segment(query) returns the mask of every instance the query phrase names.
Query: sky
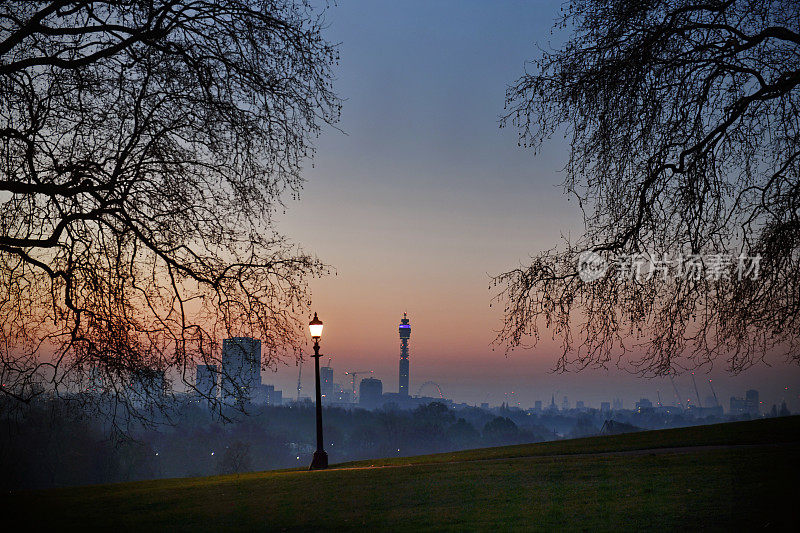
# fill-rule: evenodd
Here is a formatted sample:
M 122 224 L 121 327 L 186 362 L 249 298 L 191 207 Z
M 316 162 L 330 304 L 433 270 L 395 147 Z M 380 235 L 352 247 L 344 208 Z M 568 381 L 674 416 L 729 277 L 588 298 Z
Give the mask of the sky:
M 582 224 L 577 205 L 563 194 L 561 184 L 569 149 L 563 139 L 553 139 L 538 155 L 517 145 L 516 131 L 499 128 L 506 86 L 520 76 L 539 46 L 558 45 L 550 30 L 561 6 L 560 1 L 432 1 L 340 0 L 327 11 L 327 39 L 339 44 L 341 60 L 335 71 L 335 89 L 344 100 L 339 129 L 326 128 L 316 143 L 317 155 L 304 171 L 306 183 L 298 201 L 286 200 L 286 211 L 277 217 L 278 230 L 334 268 L 333 275 L 311 282 L 313 309 L 325 323 L 322 352 L 331 358 L 336 382 L 347 383 L 344 371 L 372 370 L 387 392 L 397 392 L 399 350 L 398 323 L 406 311 L 411 321 L 411 393 L 429 380 L 439 384 L 445 396 L 459 402 L 499 404 L 507 400 L 529 408 L 537 399 L 549 403 L 552 394 L 595 406 L 619 396 L 629 408 L 641 396 L 670 403 L 674 395 L 669 380 L 640 378 L 617 369 L 564 374 L 551 373 L 560 349 L 546 338 L 534 348 L 508 353 L 492 344 L 503 316 L 491 306 L 490 277 L 526 263 L 530 256 L 560 244 L 562 235 L 581 234 Z M 706 381 L 713 377 L 716 392 L 727 409 L 729 396 L 743 396 L 748 387 L 759 389 L 765 404 L 787 399 L 791 410 L 800 410 L 800 369 L 774 361 L 774 367 L 761 367 L 738 376 L 726 374 L 722 364 L 697 379 L 702 400 L 711 393 Z M 288 396 L 296 395 L 297 368 L 292 361 L 275 372 L 265 371 L 263 381 L 277 385 Z M 313 393 L 313 368 L 310 360 L 303 368 L 303 396 Z M 676 380 L 681 396 L 689 397 L 692 379 L 687 375 Z

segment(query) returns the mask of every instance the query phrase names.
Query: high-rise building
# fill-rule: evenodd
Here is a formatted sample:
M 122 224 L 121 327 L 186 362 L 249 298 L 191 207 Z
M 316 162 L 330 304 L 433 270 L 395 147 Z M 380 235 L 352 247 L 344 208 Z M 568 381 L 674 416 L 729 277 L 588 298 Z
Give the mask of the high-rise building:
M 636 412 L 641 413 L 645 412 L 652 411 L 653 407 L 652 401 L 647 398 L 642 398 L 637 402 L 635 404 L 635 408 Z
M 620 398 L 614 398 L 613 401 L 612 406 L 613 404 L 613 410 L 617 411 L 618 410 L 622 410 L 623 408 L 623 400 Z
M 541 412 L 542 410 L 542 401 L 540 400 L 536 400 L 534 404 L 534 408 L 537 412 Z
M 283 401 L 282 394 L 281 390 L 274 389 L 268 399 L 268 405 L 282 405 Z
M 221 392 L 223 401 L 240 403 L 251 401 L 256 388 L 261 384 L 260 368 L 261 364 L 261 344 L 260 340 L 247 337 L 235 337 L 223 340 L 222 365 L 222 374 L 220 382 Z
M 381 380 L 374 378 L 363 378 L 360 384 L 359 391 L 359 405 L 369 409 L 379 407 L 382 403 L 382 397 L 383 393 Z
M 757 390 L 751 389 L 747 391 L 745 396 L 749 413 L 752 417 L 756 417 L 760 416 L 760 408 L 759 393 Z
M 333 371 L 332 367 L 328 366 L 320 367 L 320 385 L 321 395 L 327 403 L 334 401 L 334 394 Z
M 601 402 L 601 407 L 600 409 L 601 413 L 606 413 L 610 411 L 611 407 L 611 406 L 610 402 Z
M 169 391 L 170 384 L 166 377 L 166 371 L 148 368 L 142 368 L 133 373 L 130 387 L 131 395 L 131 402 L 137 406 L 145 405 L 151 401 L 157 401 L 164 398 Z
M 216 398 L 218 395 L 218 372 L 217 365 L 197 365 L 196 370 L 196 385 L 197 393 L 207 398 Z
M 400 347 L 399 378 L 399 395 L 405 397 L 409 396 L 409 380 L 410 376 L 409 349 L 409 344 L 411 333 L 411 328 L 406 312 L 404 315 L 399 326 Z
M 737 397 L 730 397 L 730 413 L 736 415 L 747 414 L 751 417 L 756 417 L 760 416 L 760 404 L 758 391 L 751 389 L 746 392 L 745 398 Z

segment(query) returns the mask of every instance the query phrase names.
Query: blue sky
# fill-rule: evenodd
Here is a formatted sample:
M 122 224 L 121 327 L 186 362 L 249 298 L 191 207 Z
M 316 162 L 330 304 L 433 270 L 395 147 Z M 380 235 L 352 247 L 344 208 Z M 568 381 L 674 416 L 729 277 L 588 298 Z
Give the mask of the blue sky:
M 336 269 L 336 275 L 312 283 L 314 307 L 327 326 L 322 351 L 332 356 L 337 382 L 345 370 L 373 369 L 388 391 L 397 391 L 398 321 L 407 310 L 412 322 L 411 391 L 428 379 L 439 383 L 447 395 L 459 401 L 500 403 L 512 389 L 526 406 L 557 392 L 596 404 L 620 395 L 630 404 L 641 396 L 672 398 L 670 383 L 663 380 L 642 380 L 619 371 L 551 375 L 558 348 L 545 340 L 534 350 L 519 350 L 508 357 L 490 345 L 501 316 L 490 307 L 489 277 L 526 262 L 531 254 L 559 245 L 562 235 L 580 233 L 582 225 L 577 206 L 563 195 L 560 185 L 568 147 L 560 137 L 546 144 L 539 155 L 517 146 L 516 131 L 498 128 L 506 87 L 524 72 L 525 62 L 536 56 L 538 46 L 557 46 L 559 37 L 549 33 L 562 3 L 549 1 L 424 1 L 341 0 L 327 12 L 329 41 L 341 43 L 335 88 L 344 100 L 340 131 L 327 127 L 316 143 L 317 155 L 305 173 L 306 183 L 299 202 L 287 200 L 287 211 L 277 218 L 280 231 Z M 747 387 L 757 387 L 769 401 L 779 400 L 790 385 L 795 409 L 800 409 L 798 368 L 761 369 L 736 378 L 723 373 L 721 366 L 712 373 L 719 396 L 742 395 Z M 263 378 L 289 392 L 294 388 L 297 375 L 293 364 Z M 307 366 L 305 390 L 311 391 L 311 366 Z

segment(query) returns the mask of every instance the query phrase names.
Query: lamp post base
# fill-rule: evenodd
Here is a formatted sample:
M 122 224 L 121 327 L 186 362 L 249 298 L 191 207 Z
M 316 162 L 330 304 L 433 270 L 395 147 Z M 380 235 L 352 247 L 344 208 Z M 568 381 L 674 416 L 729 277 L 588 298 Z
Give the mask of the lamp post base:
M 328 466 L 328 457 L 325 451 L 318 450 L 314 452 L 313 458 L 309 470 L 313 470 L 326 469 Z

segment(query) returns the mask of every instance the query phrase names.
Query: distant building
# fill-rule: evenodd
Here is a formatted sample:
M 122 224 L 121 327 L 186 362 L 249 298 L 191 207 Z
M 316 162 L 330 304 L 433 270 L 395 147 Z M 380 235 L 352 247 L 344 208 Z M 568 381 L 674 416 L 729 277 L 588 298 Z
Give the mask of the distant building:
M 760 406 L 759 393 L 757 390 L 751 389 L 746 392 L 746 399 L 751 416 L 756 417 L 760 416 Z
M 250 392 L 249 399 L 254 405 L 262 406 L 268 404 L 268 400 L 271 395 L 274 391 L 274 385 L 258 384 L 251 388 Z
M 568 411 L 569 409 L 569 404 L 568 397 L 565 395 L 562 400 L 562 410 L 564 411 Z
M 261 384 L 260 368 L 261 364 L 261 340 L 246 337 L 237 337 L 223 340 L 222 365 L 222 373 L 220 383 L 222 398 L 226 403 L 246 403 L 254 400 L 254 395 L 258 395 L 256 390 Z
M 613 410 L 622 410 L 623 408 L 623 402 L 621 398 L 614 398 L 612 402 L 613 408 Z
M 557 412 L 558 408 L 555 403 L 554 399 L 554 395 L 551 395 L 551 402 L 547 409 L 548 412 L 553 413 Z
M 334 401 L 334 386 L 333 379 L 334 373 L 332 367 L 326 366 L 320 368 L 320 379 L 321 394 L 324 399 L 326 404 Z
M 353 403 L 353 395 L 351 391 L 345 389 L 342 385 L 338 383 L 334 383 L 333 390 L 334 390 L 333 394 L 335 403 L 348 404 Z
M 219 395 L 218 374 L 218 369 L 217 365 L 197 365 L 196 370 L 196 379 L 195 388 L 197 389 L 197 393 L 207 398 L 215 398 Z
M 282 394 L 282 390 L 273 390 L 271 394 L 268 399 L 268 405 L 282 405 L 283 401 Z
M 653 404 L 649 399 L 645 398 L 641 398 L 635 405 L 635 411 L 639 413 L 647 412 L 653 410 Z
M 371 409 L 381 406 L 382 404 L 383 389 L 381 380 L 374 378 L 363 378 L 360 384 L 359 391 L 359 405 L 364 408 Z
M 581 410 L 585 409 L 585 406 L 584 401 L 577 401 L 576 404 L 576 409 Z
M 250 396 L 250 400 L 253 404 L 261 406 L 268 405 L 282 405 L 282 391 L 275 389 L 274 385 L 258 384 L 253 388 Z
M 611 408 L 611 406 L 610 402 L 601 402 L 601 406 L 600 409 L 601 413 L 606 413 L 610 412 Z
M 489 408 L 489 404 L 488 402 L 484 402 L 480 404 L 481 409 L 488 410 Z
M 738 415 L 745 414 L 749 412 L 745 398 L 737 397 L 730 397 L 729 409 L 730 413 L 734 415 Z
M 745 398 L 737 397 L 730 397 L 730 413 L 736 415 L 748 414 L 750 416 L 754 418 L 760 416 L 760 404 L 758 391 L 751 389 L 746 392 Z
M 712 417 L 721 418 L 723 415 L 723 410 L 722 406 L 717 405 L 713 406 L 708 406 L 704 407 L 694 406 L 689 406 L 686 412 L 688 415 L 694 418 L 703 418 Z
M 153 400 L 157 401 L 165 396 L 168 392 L 169 384 L 167 380 L 165 371 L 147 368 L 142 368 L 134 373 L 132 377 L 131 388 L 131 399 L 133 404 L 141 406 Z
M 536 402 L 535 400 L 534 407 L 535 411 L 540 412 L 542 411 L 542 402 L 541 400 L 537 400 Z

